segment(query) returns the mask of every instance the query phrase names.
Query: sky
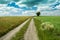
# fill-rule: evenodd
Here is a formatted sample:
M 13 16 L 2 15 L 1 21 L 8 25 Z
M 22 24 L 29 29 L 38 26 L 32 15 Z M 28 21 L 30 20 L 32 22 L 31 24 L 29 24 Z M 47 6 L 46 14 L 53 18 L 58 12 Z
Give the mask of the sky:
M 60 16 L 60 0 L 0 0 L 0 16 L 35 16 L 37 12 L 41 12 L 41 16 Z

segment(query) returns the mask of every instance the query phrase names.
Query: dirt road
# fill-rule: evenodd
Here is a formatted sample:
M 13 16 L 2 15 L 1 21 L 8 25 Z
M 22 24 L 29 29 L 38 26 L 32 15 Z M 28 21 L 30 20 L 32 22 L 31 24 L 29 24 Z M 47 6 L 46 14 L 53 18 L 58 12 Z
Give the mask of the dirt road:
M 1 36 L 0 40 L 10 40 L 21 28 L 31 19 L 29 19 L 27 20 L 16 28 L 12 30 L 8 33 L 2 37 Z
M 28 28 L 27 31 L 24 36 L 24 40 L 38 40 L 38 38 L 35 26 L 34 21 L 33 19 L 32 19 Z

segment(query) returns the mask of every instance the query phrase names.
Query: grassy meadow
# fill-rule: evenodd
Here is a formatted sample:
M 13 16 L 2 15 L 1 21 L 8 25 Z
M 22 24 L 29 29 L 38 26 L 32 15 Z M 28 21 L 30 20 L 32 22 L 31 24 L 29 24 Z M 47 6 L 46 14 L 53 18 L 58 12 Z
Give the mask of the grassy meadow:
M 10 17 L 0 17 L 0 37 L 4 35 L 9 32 L 9 31 L 13 29 L 22 23 L 30 17 L 24 16 L 20 16 L 22 17 L 16 16 L 13 17 L 13 16 Z
M 34 19 L 37 31 L 39 39 L 40 40 L 60 40 L 60 16 L 41 16 L 37 17 L 34 17 Z M 54 26 L 54 31 L 53 32 L 45 30 L 43 31 L 40 29 L 41 25 L 43 22 L 51 22 Z

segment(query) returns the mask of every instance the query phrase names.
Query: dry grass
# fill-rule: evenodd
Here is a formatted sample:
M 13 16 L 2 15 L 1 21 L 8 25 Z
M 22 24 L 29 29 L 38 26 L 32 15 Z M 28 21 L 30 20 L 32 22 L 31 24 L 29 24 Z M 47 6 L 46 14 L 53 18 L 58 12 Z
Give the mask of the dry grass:
M 22 23 L 27 19 L 30 17 L 22 16 L 24 17 L 0 17 L 0 37 L 7 33 L 8 32 L 16 27 Z

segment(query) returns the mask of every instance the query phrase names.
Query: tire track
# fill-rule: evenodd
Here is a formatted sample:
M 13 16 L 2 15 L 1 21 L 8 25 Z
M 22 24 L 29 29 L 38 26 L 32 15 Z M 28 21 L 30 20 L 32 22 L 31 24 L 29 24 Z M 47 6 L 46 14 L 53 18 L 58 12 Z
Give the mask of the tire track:
M 1 36 L 0 40 L 10 40 L 21 28 L 31 19 L 26 20 L 24 23 L 23 23 L 14 29 L 12 30 L 8 33 L 2 37 Z
M 27 31 L 24 36 L 24 40 L 38 40 L 38 38 L 35 26 L 33 19 L 32 19 L 28 28 Z

